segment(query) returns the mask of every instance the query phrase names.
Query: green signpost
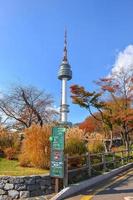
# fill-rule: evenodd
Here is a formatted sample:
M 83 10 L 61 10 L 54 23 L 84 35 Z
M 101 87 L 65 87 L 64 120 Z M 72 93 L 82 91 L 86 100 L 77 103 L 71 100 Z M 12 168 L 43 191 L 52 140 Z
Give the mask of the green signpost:
M 51 177 L 60 178 L 64 178 L 64 148 L 65 138 L 65 134 L 66 128 L 58 127 L 54 127 L 52 130 L 52 136 L 50 137 L 51 145 L 51 152 L 50 169 L 50 175 Z
M 57 151 L 55 150 L 51 152 L 51 168 L 50 172 L 52 173 L 50 173 L 52 177 L 64 178 L 64 155 L 63 151 Z

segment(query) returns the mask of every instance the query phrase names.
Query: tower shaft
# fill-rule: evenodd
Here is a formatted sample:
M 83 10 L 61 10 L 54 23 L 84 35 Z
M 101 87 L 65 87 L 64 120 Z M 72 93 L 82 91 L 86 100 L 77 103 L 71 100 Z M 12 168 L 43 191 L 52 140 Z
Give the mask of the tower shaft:
M 67 103 L 67 79 L 65 78 L 63 79 L 62 80 L 62 105 Z
M 68 122 L 67 121 L 67 113 L 69 112 L 67 102 L 67 78 L 63 78 L 62 81 L 62 89 L 61 94 L 62 92 L 62 97 L 60 111 L 60 116 L 61 114 L 60 118 L 62 123 Z

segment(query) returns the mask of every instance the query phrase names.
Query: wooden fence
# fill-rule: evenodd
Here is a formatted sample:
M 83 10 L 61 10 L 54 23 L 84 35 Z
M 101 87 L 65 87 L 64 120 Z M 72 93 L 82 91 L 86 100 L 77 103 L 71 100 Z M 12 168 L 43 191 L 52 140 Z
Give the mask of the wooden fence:
M 72 173 L 78 172 L 82 173 L 82 171 L 86 171 L 88 175 L 88 177 L 91 177 L 93 174 L 94 169 L 95 169 L 95 173 L 97 171 L 95 168 L 101 168 L 100 169 L 101 173 L 104 172 L 109 171 L 110 169 L 118 167 L 123 165 L 131 161 L 132 158 L 133 160 L 133 150 L 129 152 L 126 150 L 122 150 L 124 151 L 111 152 L 105 153 L 101 153 L 93 154 L 87 153 L 82 155 L 74 156 L 70 156 L 66 155 L 65 158 L 65 171 L 64 186 L 67 186 L 69 181 L 69 175 Z

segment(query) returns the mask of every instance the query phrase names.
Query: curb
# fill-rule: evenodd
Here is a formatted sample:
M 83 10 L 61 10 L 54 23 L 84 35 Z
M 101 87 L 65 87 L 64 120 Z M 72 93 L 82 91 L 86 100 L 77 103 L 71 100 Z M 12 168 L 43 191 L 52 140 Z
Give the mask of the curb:
M 129 168 L 133 167 L 133 163 L 129 163 L 129 164 L 122 166 L 116 169 L 113 169 L 112 171 L 104 173 L 104 174 L 91 178 L 88 180 L 83 181 L 78 183 L 65 188 L 62 190 L 52 198 L 50 199 L 53 200 L 62 200 L 67 197 L 87 188 L 88 187 L 94 186 L 94 185 L 99 183 L 107 179 L 114 177 L 114 176 L 119 174 L 120 173 L 124 172 L 126 170 L 131 169 Z

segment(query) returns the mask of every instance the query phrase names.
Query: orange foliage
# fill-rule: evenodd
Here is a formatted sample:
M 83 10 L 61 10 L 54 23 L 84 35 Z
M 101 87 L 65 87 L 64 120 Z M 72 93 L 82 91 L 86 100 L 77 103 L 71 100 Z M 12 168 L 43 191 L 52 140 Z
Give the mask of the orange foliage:
M 67 129 L 66 136 L 66 140 L 71 139 L 69 138 L 75 139 L 84 140 L 85 132 L 82 130 L 78 128 L 80 127 L 75 127 Z
M 95 132 L 97 128 L 97 123 L 99 122 L 96 122 L 96 121 L 93 117 L 89 116 L 91 117 L 87 117 L 84 122 L 80 123 L 79 128 L 85 131 L 86 132 Z
M 115 92 L 114 88 L 110 86 L 104 85 L 103 84 L 102 89 L 106 91 L 106 90 L 110 92 Z
M 21 167 L 22 166 L 32 166 L 42 168 L 49 168 L 50 164 L 50 143 L 49 138 L 51 134 L 51 126 L 47 125 L 41 127 L 38 125 L 32 125 L 31 127 L 25 130 L 25 138 L 23 142 L 20 158 L 19 158 Z
M 16 149 L 12 147 L 8 147 L 10 148 L 6 148 L 4 151 L 4 153 L 7 159 L 11 160 L 15 159 L 16 151 Z

